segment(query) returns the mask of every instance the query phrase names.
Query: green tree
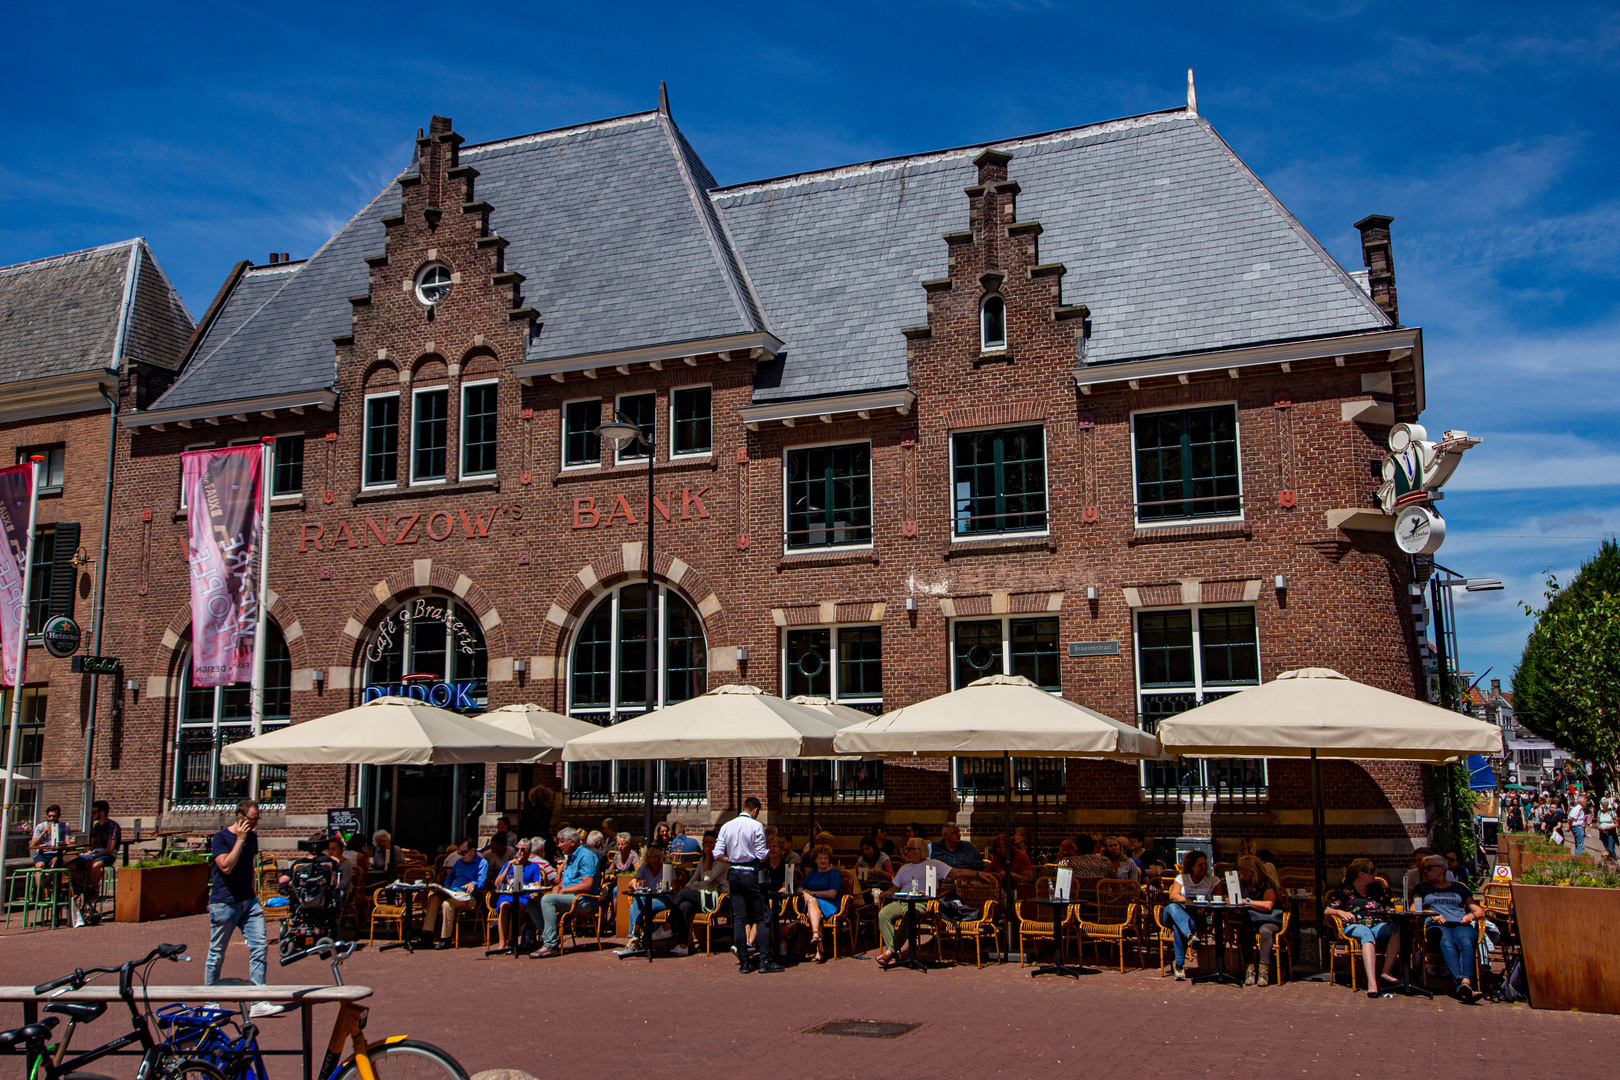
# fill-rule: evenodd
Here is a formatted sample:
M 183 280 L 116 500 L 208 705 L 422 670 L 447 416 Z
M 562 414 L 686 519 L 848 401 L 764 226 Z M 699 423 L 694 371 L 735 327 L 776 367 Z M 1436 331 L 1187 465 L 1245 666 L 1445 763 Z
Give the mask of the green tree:
M 1545 605 L 1539 609 L 1526 605 L 1526 612 L 1537 619 L 1513 678 L 1515 717 L 1524 727 L 1555 742 L 1579 759 L 1590 760 L 1602 773 L 1606 787 L 1620 780 L 1620 546 L 1610 539 L 1564 588 L 1549 574 Z

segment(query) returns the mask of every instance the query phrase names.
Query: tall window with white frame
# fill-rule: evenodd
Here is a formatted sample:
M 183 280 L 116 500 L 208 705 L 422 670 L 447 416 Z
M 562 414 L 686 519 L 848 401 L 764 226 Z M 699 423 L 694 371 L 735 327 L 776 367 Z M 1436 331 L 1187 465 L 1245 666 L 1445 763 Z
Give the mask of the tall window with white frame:
M 959 432 L 952 435 L 954 536 L 959 539 L 1001 534 L 1044 533 L 1048 528 L 1044 427 L 1038 425 L 1020 428 Z
M 220 751 L 231 743 L 251 737 L 251 685 L 245 682 L 226 687 L 192 687 L 190 656 L 182 657 L 182 684 L 179 702 L 172 796 L 174 804 L 185 806 L 223 806 L 251 796 L 271 805 L 286 803 L 286 766 L 261 766 L 258 792 L 249 794 L 250 766 L 221 764 Z M 264 715 L 263 732 L 279 729 L 290 721 L 291 689 L 291 660 L 285 640 L 275 621 L 269 621 L 266 648 Z
M 981 351 L 986 352 L 1004 351 L 1007 346 L 1005 301 L 1001 295 L 993 293 L 986 296 L 981 303 Z
M 656 441 L 656 415 L 657 409 L 656 392 L 621 395 L 617 400 L 616 408 L 630 422 L 636 424 L 648 438 Z M 645 460 L 648 454 L 648 447 L 640 441 L 635 441 L 626 446 L 618 448 L 616 460 L 620 463 Z
M 671 456 L 706 455 L 712 451 L 712 386 L 706 385 L 674 389 L 670 394 L 671 426 L 673 437 Z
M 1138 611 L 1135 617 L 1140 726 L 1147 732 L 1155 732 L 1159 721 L 1259 683 L 1260 677 L 1255 609 L 1251 607 L 1204 607 Z M 1260 796 L 1266 790 L 1266 771 L 1264 759 L 1178 759 L 1174 762 L 1143 762 L 1142 781 L 1144 794 L 1153 798 L 1224 798 Z
M 803 627 L 784 630 L 782 651 L 783 681 L 789 698 L 804 695 L 828 698 L 837 703 L 877 715 L 883 711 L 882 637 L 880 625 L 842 625 L 829 627 Z M 800 761 L 792 760 L 784 762 L 789 799 L 807 798 L 813 782 L 817 798 L 834 797 L 847 801 L 881 801 L 884 797 L 882 761 Z
M 784 546 L 789 551 L 828 547 L 870 545 L 872 540 L 871 444 L 864 442 L 838 445 L 792 448 L 784 452 L 786 515 Z
M 463 384 L 462 392 L 460 476 L 464 478 L 496 475 L 497 417 L 498 381 L 491 380 Z
M 365 423 L 363 484 L 368 487 L 392 486 L 397 482 L 398 470 L 399 405 L 400 399 L 398 392 L 368 397 L 365 402 Z
M 648 587 L 643 581 L 618 586 L 601 598 L 577 627 L 570 656 L 567 712 L 580 719 L 605 726 L 643 713 L 649 708 L 645 661 L 648 626 Z M 690 604 L 678 593 L 661 584 L 653 590 L 653 625 L 657 638 L 658 671 L 651 699 L 656 708 L 698 697 L 707 690 L 707 649 L 702 621 Z M 571 800 L 606 802 L 619 798 L 636 800 L 644 795 L 642 762 L 621 761 L 610 763 L 570 763 L 565 781 Z M 706 763 L 702 760 L 662 762 L 656 771 L 658 796 L 669 801 L 700 801 L 707 797 Z
M 960 689 L 983 677 L 1002 674 L 1024 677 L 1050 693 L 1058 694 L 1062 691 L 1059 619 L 1054 616 L 1005 616 L 985 619 L 957 619 L 952 626 L 953 689 Z M 1065 767 L 1062 759 L 1014 758 L 1014 800 L 1049 802 L 1062 801 L 1066 790 Z M 960 797 L 1001 800 L 1005 789 L 1003 762 L 995 759 L 957 758 L 953 769 Z
M 1137 523 L 1146 525 L 1193 519 L 1236 518 L 1242 515 L 1237 412 L 1234 404 L 1136 414 L 1133 420 Z
M 449 393 L 447 387 L 414 390 L 412 404 L 412 455 L 411 482 L 415 484 L 443 482 L 447 476 L 448 409 Z
M 601 441 L 595 430 L 602 424 L 602 402 L 599 398 L 566 402 L 563 407 L 562 464 L 564 468 L 601 465 Z

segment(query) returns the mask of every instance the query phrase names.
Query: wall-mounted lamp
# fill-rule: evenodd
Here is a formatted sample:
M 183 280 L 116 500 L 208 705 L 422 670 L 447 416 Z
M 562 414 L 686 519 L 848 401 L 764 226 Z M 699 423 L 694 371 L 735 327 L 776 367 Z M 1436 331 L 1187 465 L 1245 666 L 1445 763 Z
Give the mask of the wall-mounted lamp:
M 916 598 L 912 596 L 907 596 L 905 603 L 905 610 L 909 613 L 915 613 L 917 610 L 917 605 Z
M 525 673 L 528 667 L 527 660 L 522 658 L 515 658 L 512 662 L 512 669 L 514 673 Z
M 1279 574 L 1275 576 L 1274 582 L 1274 586 L 1277 591 L 1285 591 L 1287 588 L 1287 583 L 1284 575 Z
M 324 669 L 311 669 L 311 679 L 314 684 L 318 685 L 323 684 L 326 678 L 326 673 Z
M 749 656 L 749 651 L 747 646 L 738 646 L 736 652 L 736 658 L 739 663 L 747 662 Z
M 130 692 L 137 692 L 139 689 L 139 680 L 133 678 L 126 681 L 125 689 Z
M 1086 597 L 1088 601 L 1096 601 L 1098 598 L 1098 590 L 1096 586 L 1088 586 L 1086 592 Z

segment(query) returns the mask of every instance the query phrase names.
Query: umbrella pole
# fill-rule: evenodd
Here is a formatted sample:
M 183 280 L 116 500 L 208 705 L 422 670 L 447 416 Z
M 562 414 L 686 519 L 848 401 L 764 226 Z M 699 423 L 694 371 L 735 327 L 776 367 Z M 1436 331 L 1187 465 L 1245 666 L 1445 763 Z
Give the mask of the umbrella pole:
M 1324 934 L 1323 899 L 1325 888 L 1326 872 L 1325 819 L 1322 765 L 1316 750 L 1313 746 L 1310 756 L 1310 780 L 1312 803 L 1312 819 L 1315 877 L 1316 924 L 1319 952 L 1323 951 Z
M 1012 760 L 1009 752 L 1004 752 L 1004 850 L 1002 854 L 1008 902 L 1006 922 L 1007 928 L 1007 943 L 1006 956 L 1010 958 L 1014 952 L 1017 894 L 1013 875 L 1012 836 L 1012 809 L 1013 777 Z
M 812 847 L 815 842 L 816 833 L 815 810 L 816 763 L 812 761 L 810 774 L 809 809 L 809 842 Z

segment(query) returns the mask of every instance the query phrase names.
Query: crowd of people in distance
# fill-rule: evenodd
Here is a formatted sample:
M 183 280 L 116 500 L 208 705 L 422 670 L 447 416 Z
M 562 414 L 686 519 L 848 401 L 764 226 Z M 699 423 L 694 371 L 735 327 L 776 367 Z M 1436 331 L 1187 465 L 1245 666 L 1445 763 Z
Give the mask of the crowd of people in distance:
M 1536 832 L 1559 844 L 1572 843 L 1574 855 L 1588 854 L 1587 842 L 1594 831 L 1606 857 L 1611 860 L 1620 859 L 1620 798 L 1611 792 L 1595 799 L 1590 793 L 1574 792 L 1567 796 L 1554 793 L 1534 795 L 1510 792 L 1504 795 L 1500 811 L 1501 827 L 1510 833 Z

